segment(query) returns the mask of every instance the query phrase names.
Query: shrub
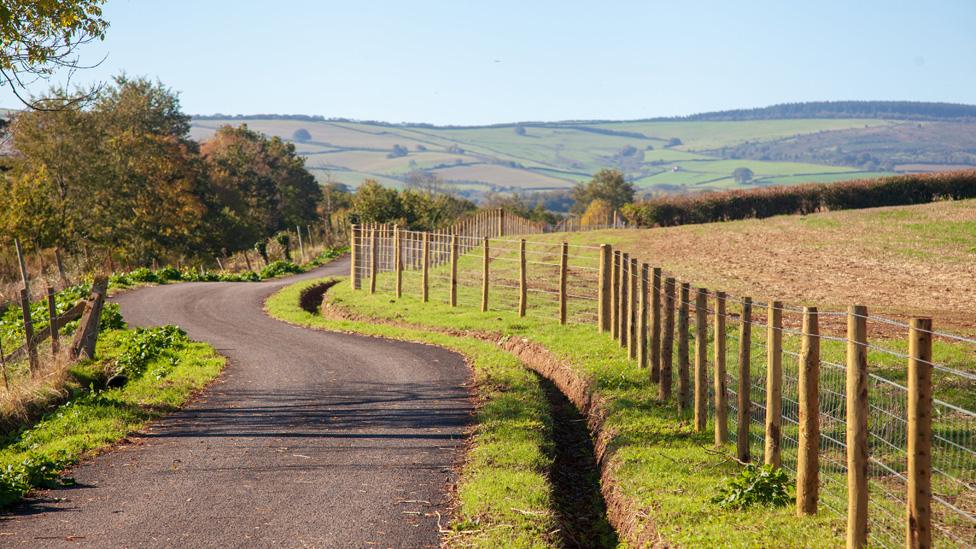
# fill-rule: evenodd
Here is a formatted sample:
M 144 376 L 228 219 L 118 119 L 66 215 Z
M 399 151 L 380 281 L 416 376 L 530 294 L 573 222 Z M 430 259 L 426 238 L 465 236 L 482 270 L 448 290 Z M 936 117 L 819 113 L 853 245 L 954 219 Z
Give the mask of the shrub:
M 261 279 L 268 279 L 287 274 L 292 274 L 305 272 L 301 267 L 289 261 L 278 260 L 271 263 L 262 269 L 260 273 Z
M 182 273 L 178 270 L 172 267 L 168 266 L 163 268 L 156 271 L 156 275 L 159 281 L 163 282 L 178 281 L 182 279 Z
M 135 282 L 146 283 L 158 283 L 160 279 L 155 272 L 145 267 L 141 267 L 132 271 L 127 275 L 129 279 Z
M 789 504 L 791 500 L 787 492 L 789 479 L 783 470 L 767 464 L 760 467 L 749 463 L 739 474 L 729 479 L 726 485 L 719 488 L 719 494 L 712 498 L 712 502 L 729 509 L 743 509 L 756 505 L 763 505 L 779 507 Z
M 666 226 L 767 217 L 778 215 L 806 214 L 822 211 L 919 204 L 948 199 L 976 198 L 976 170 L 927 174 L 916 174 L 824 184 L 808 184 L 792 186 L 779 186 L 748 190 L 716 192 L 658 198 L 625 206 L 622 211 L 626 217 L 640 226 Z
M 52 488 L 60 485 L 59 478 L 60 473 L 68 464 L 62 460 L 54 460 L 46 457 L 32 456 L 25 458 L 21 463 L 11 463 L 0 469 L 0 507 L 4 507 L 20 500 L 32 487 L 45 487 Z
M 180 347 L 189 341 L 185 332 L 176 326 L 168 325 L 160 327 L 145 329 L 141 327 L 126 335 L 122 343 L 123 349 L 116 361 L 114 378 L 132 379 L 142 374 L 149 362 L 170 348 Z

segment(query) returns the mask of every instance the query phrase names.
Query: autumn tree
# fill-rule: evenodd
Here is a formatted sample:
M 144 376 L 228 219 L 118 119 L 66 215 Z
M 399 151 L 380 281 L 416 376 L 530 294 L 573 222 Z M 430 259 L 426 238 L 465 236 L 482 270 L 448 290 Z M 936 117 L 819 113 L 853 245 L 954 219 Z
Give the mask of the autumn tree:
M 103 39 L 109 23 L 102 17 L 102 6 L 106 0 L 11 1 L 5 0 L 0 5 L 0 86 L 7 87 L 26 105 L 40 109 L 51 108 L 52 104 L 42 105 L 27 98 L 25 93 L 27 84 L 39 79 L 44 79 L 63 69 L 70 71 L 80 68 L 77 52 L 78 47 L 91 41 Z M 91 97 L 94 89 L 71 97 L 63 96 L 66 101 L 57 107 L 69 106 L 77 103 L 79 99 Z
M 611 169 L 602 169 L 594 175 L 592 179 L 587 183 L 579 182 L 573 189 L 573 198 L 575 202 L 571 210 L 576 213 L 584 213 L 593 200 L 602 200 L 608 203 L 612 209 L 617 209 L 634 200 L 635 190 L 634 186 L 625 180 L 624 176 L 620 171 Z
M 614 211 L 609 202 L 601 199 L 596 199 L 591 202 L 581 217 L 580 222 L 582 226 L 596 226 L 609 224 Z

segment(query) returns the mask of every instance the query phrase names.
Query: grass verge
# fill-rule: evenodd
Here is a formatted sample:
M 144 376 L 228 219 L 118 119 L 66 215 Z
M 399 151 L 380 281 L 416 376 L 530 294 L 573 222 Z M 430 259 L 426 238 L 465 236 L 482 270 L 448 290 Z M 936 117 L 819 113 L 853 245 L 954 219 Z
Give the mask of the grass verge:
M 553 510 L 552 487 L 547 475 L 552 463 L 551 435 L 553 427 L 546 396 L 537 377 L 529 371 L 511 354 L 489 342 L 472 337 L 460 337 L 419 328 L 414 329 L 362 321 L 329 319 L 302 309 L 299 304 L 302 291 L 324 281 L 310 280 L 288 286 L 268 299 L 266 309 L 272 316 L 296 325 L 432 344 L 459 352 L 466 357 L 474 372 L 478 401 L 477 422 L 457 488 L 457 508 L 444 540 L 451 546 L 532 548 L 555 547 L 559 545 L 557 520 Z
M 81 362 L 69 368 L 69 379 L 66 389 L 70 395 L 69 400 L 44 416 L 31 427 L 9 434 L 0 440 L 0 507 L 16 502 L 33 487 L 57 487 L 61 470 L 118 442 L 150 421 L 177 409 L 218 375 L 226 362 L 210 345 L 182 340 L 159 345 L 158 350 L 147 350 L 152 344 L 137 330 L 108 330 L 99 335 L 98 359 Z M 129 368 L 130 376 L 124 386 L 100 390 L 110 372 L 116 371 L 121 366 Z
M 339 284 L 329 291 L 330 304 L 362 317 L 402 323 L 425 338 L 437 336 L 430 329 L 473 334 L 463 338 L 461 352 L 468 352 L 467 345 L 485 345 L 485 339 L 474 334 L 493 334 L 497 341 L 513 349 L 523 342 L 540 347 L 586 386 L 573 401 L 579 406 L 582 399 L 596 404 L 590 410 L 590 426 L 596 428 L 598 457 L 601 461 L 603 489 L 610 510 L 609 516 L 625 541 L 635 546 L 661 539 L 678 546 L 775 547 L 843 546 L 845 522 L 824 511 L 814 517 L 797 518 L 792 506 L 776 508 L 754 507 L 744 511 L 726 510 L 711 501 L 722 484 L 742 469 L 736 462 L 714 452 L 711 429 L 695 434 L 689 420 L 676 415 L 673 403 L 657 402 L 645 371 L 638 369 L 614 341 L 586 325 L 561 326 L 543 318 L 519 318 L 515 312 L 496 311 L 486 314 L 467 308 L 453 308 L 441 302 L 424 303 L 409 295 L 395 301 L 386 295 L 352 291 L 347 284 Z M 304 312 L 306 325 L 370 333 L 376 329 L 400 337 L 407 328 L 327 320 Z M 291 287 L 292 297 L 280 294 L 267 303 L 269 311 L 282 317 L 282 307 L 297 309 L 297 288 Z M 722 449 L 726 455 L 734 453 L 731 447 Z M 457 348 L 458 341 L 450 341 L 448 347 Z M 594 410 L 600 417 L 598 422 L 593 421 Z

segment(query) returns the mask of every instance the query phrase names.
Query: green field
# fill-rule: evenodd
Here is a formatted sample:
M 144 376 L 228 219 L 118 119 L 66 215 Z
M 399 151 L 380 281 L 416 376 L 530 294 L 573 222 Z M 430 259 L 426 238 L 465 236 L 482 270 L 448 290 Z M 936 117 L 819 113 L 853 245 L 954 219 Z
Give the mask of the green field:
M 750 187 L 808 182 L 826 182 L 893 173 L 861 167 L 813 163 L 721 158 L 716 149 L 754 143 L 781 143 L 792 139 L 900 127 L 901 122 L 875 119 L 806 119 L 721 122 L 697 121 L 525 124 L 521 133 L 515 125 L 484 127 L 443 127 L 315 120 L 282 120 L 272 118 L 247 120 L 195 119 L 191 135 L 197 139 L 206 140 L 220 125 L 245 123 L 255 130 L 289 139 L 297 129 L 307 129 L 312 139 L 296 144 L 314 174 L 322 181 L 331 180 L 357 186 L 367 176 L 391 186 L 401 186 L 411 170 L 429 170 L 474 197 L 483 192 L 536 191 L 566 189 L 603 168 L 619 168 L 640 190 L 677 192 Z M 731 177 L 733 170 L 743 167 L 754 171 L 754 181 L 738 185 Z M 390 154 L 396 144 L 407 149 L 402 157 Z M 680 145 L 668 146 L 672 137 L 682 140 Z

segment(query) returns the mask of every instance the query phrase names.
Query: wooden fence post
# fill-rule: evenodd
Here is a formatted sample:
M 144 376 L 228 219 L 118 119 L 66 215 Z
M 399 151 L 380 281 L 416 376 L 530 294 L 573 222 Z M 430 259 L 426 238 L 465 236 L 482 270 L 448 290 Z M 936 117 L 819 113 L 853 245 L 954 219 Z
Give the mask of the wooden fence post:
M 107 278 L 102 277 L 94 280 L 91 296 L 86 305 L 73 339 L 69 352 L 70 358 L 95 358 L 95 354 L 99 329 L 100 317 L 107 291 Z
M 667 277 L 664 284 L 664 300 L 663 309 L 664 317 L 662 331 L 660 380 L 658 395 L 659 400 L 665 401 L 671 398 L 673 378 L 673 366 L 675 314 L 675 278 Z
M 32 374 L 38 370 L 39 364 L 36 343 L 34 335 L 30 306 L 31 304 L 29 290 L 26 288 L 21 288 L 21 303 L 25 337 L 25 347 L 29 361 L 29 369 Z
M 504 210 L 500 208 L 497 211 L 497 227 L 498 233 L 497 235 L 499 238 L 504 236 Z
M 489 307 L 489 274 L 490 256 L 489 239 L 486 235 L 483 239 L 483 280 L 482 287 L 481 312 L 487 312 Z
M 746 463 L 751 461 L 750 448 L 751 400 L 751 374 L 750 370 L 751 354 L 751 326 L 752 300 L 749 296 L 742 299 L 742 308 L 740 320 L 740 326 L 738 356 L 737 413 L 737 458 L 742 462 Z
M 868 497 L 868 438 L 867 421 L 868 417 L 867 332 L 867 307 L 856 305 L 850 307 L 848 313 L 846 381 L 846 434 L 848 477 L 848 508 L 847 547 L 851 549 L 867 547 Z
M 57 318 L 57 309 L 54 288 L 49 286 L 47 289 L 47 300 L 49 316 L 49 331 L 51 339 L 51 344 L 52 354 L 57 354 L 59 350 L 59 336 Z
M 520 239 L 520 248 L 519 246 L 520 260 L 519 301 L 519 317 L 526 317 L 527 303 L 527 280 L 526 247 L 526 239 Z
M 22 280 L 23 287 L 27 290 L 29 296 L 30 294 L 30 279 L 26 264 L 26 262 L 22 248 L 19 239 L 14 239 L 15 248 Z
M 640 276 L 637 258 L 631 258 L 629 269 L 630 279 L 628 317 L 628 354 L 631 359 L 637 359 L 637 329 L 638 299 L 639 284 L 638 277 Z
M 690 401 L 689 358 L 689 317 L 690 283 L 681 283 L 679 299 L 678 326 L 677 330 L 678 334 L 678 407 L 682 414 L 686 414 Z
M 620 286 L 619 282 L 622 254 L 618 249 L 613 252 L 613 260 L 611 278 L 611 328 L 612 338 L 615 340 L 619 339 L 619 321 L 620 299 Z
M 424 232 L 422 239 L 422 257 L 421 261 L 422 275 L 422 301 L 426 303 L 429 301 L 429 279 L 430 257 L 430 232 Z
M 908 426 L 907 452 L 908 456 L 907 516 L 906 525 L 906 547 L 910 549 L 927 549 L 932 547 L 931 518 L 931 490 L 932 456 L 931 452 L 933 395 L 931 381 L 932 369 L 932 320 L 928 318 L 913 318 L 910 323 L 908 377 L 908 404 L 907 408 Z
M 458 264 L 458 238 L 456 234 L 452 234 L 450 242 L 450 297 L 450 304 L 453 308 L 457 306 L 458 278 L 458 274 L 457 270 Z
M 377 228 L 373 227 L 370 232 L 370 286 L 369 290 L 370 294 L 375 294 L 377 283 L 377 261 L 378 251 Z
M 661 285 L 662 269 L 659 267 L 654 267 L 652 273 L 651 283 L 650 316 L 650 329 L 651 331 L 649 339 L 650 351 L 650 363 L 651 373 L 650 378 L 653 383 L 660 383 L 661 359 Z
M 707 289 L 699 288 L 696 293 L 695 312 L 696 316 L 695 331 L 695 350 L 696 356 L 695 360 L 694 393 L 694 427 L 696 433 L 704 430 L 707 420 L 707 348 L 708 344 L 707 337 Z
M 728 410 L 726 364 L 726 294 L 722 292 L 716 292 L 716 297 L 714 313 L 714 341 L 713 345 L 714 357 L 714 363 L 713 367 L 714 373 L 713 385 L 715 416 L 715 446 L 721 446 L 728 442 Z
M 769 464 L 777 468 L 781 466 L 781 433 L 782 409 L 782 302 L 775 301 L 768 304 L 767 319 L 767 371 L 764 449 L 764 463 Z
M 638 322 L 637 331 L 638 335 L 637 356 L 638 367 L 643 368 L 648 367 L 648 312 L 649 306 L 648 302 L 649 294 L 648 280 L 649 272 L 649 264 L 643 263 L 640 270 L 639 307 Z
M 300 251 L 300 255 L 303 263 L 308 261 L 307 260 L 304 244 L 302 237 L 300 226 L 296 226 L 296 230 Z
M 350 232 L 350 256 L 351 260 L 350 265 L 350 273 L 351 287 L 355 290 L 360 289 L 359 276 L 359 262 L 361 261 L 358 248 L 359 242 L 358 243 L 360 229 L 358 224 L 352 224 Z
M 402 298 L 402 273 L 403 269 L 402 246 L 402 236 L 399 225 L 394 225 L 393 231 L 394 231 L 393 243 L 394 247 L 394 259 L 395 281 L 395 295 L 397 299 Z
M 563 241 L 561 249 L 560 276 L 560 322 L 563 326 L 567 323 L 568 291 L 567 287 L 568 279 L 568 243 Z
M 620 298 L 618 317 L 619 345 L 623 348 L 627 348 L 628 322 L 629 289 L 630 283 L 629 269 L 630 261 L 629 254 L 621 253 L 621 262 L 619 292 Z
M 612 249 L 610 245 L 604 244 L 600 246 L 600 259 L 598 281 L 599 290 L 598 315 L 598 324 L 600 330 L 603 334 L 611 330 L 611 313 L 612 293 L 611 291 Z
M 796 491 L 797 516 L 813 515 L 817 512 L 819 493 L 819 450 L 820 440 L 819 421 L 819 382 L 820 346 L 818 312 L 817 307 L 804 307 L 800 356 L 798 360 L 798 415 L 799 422 Z

